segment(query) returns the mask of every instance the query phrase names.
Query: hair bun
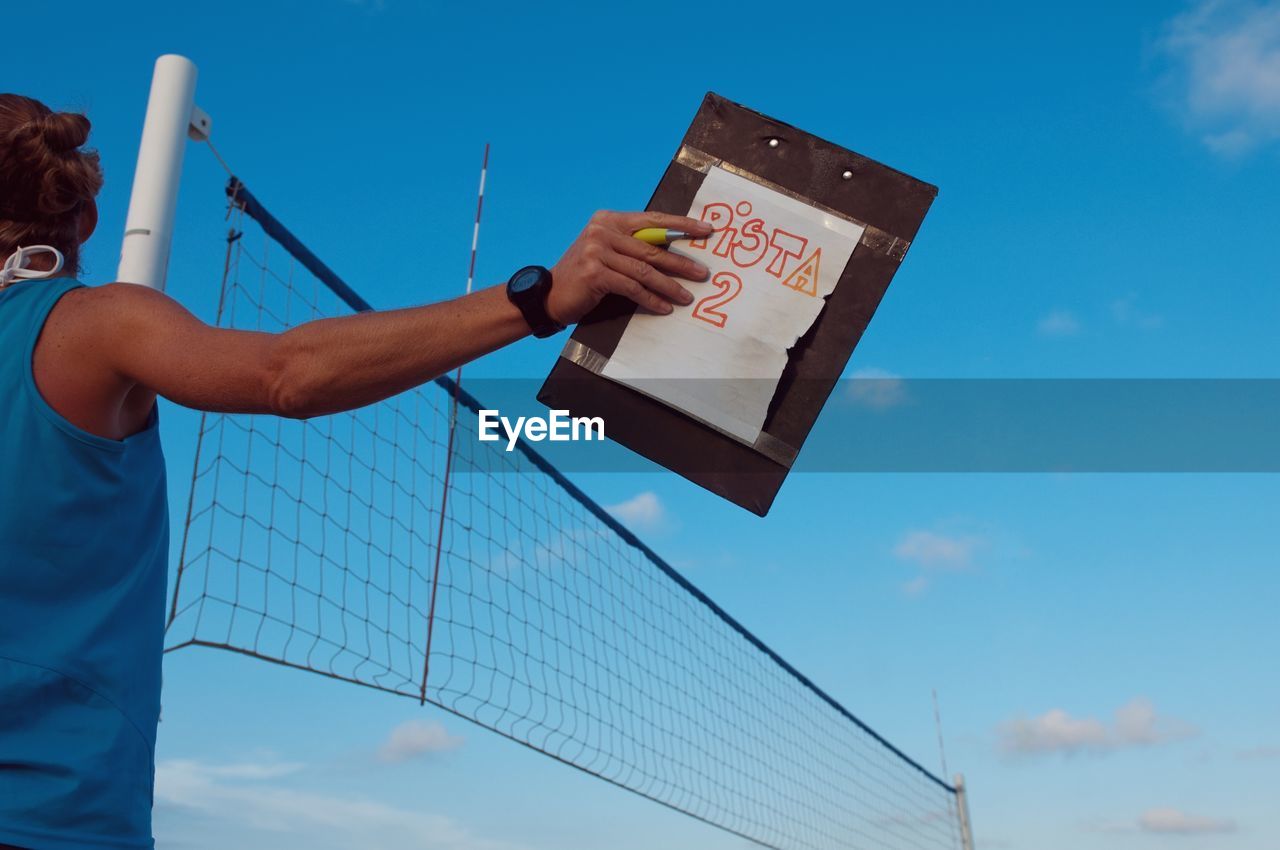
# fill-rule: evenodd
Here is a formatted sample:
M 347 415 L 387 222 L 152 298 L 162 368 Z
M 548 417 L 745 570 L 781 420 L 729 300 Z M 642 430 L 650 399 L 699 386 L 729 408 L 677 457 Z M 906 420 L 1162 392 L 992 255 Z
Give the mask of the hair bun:
M 70 269 L 77 268 L 81 214 L 99 191 L 103 182 L 98 153 L 85 147 L 90 131 L 90 120 L 83 115 L 65 112 L 55 113 L 39 101 L 12 93 L 0 93 L 0 257 L 6 256 L 20 245 L 50 245 L 62 252 Z
M 52 112 L 41 118 L 40 131 L 46 145 L 56 153 L 63 153 L 77 149 L 86 143 L 90 129 L 90 121 L 82 114 L 62 112 L 56 113 Z

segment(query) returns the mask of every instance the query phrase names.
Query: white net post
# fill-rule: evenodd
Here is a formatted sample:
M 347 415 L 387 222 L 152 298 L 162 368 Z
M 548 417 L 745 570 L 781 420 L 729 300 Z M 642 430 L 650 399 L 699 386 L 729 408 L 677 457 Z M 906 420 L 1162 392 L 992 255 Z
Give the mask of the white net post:
M 187 137 L 206 140 L 210 125 L 210 118 L 193 103 L 198 69 L 188 58 L 168 53 L 156 61 L 142 134 L 117 276 L 118 281 L 141 284 L 158 289 L 164 288 L 171 243 L 179 183 Z

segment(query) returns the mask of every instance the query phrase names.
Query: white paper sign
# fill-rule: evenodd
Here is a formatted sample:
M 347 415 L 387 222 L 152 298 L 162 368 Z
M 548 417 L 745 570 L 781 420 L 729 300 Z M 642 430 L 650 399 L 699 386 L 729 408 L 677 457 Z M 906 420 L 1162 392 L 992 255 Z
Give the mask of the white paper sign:
M 865 228 L 826 213 L 717 167 L 710 170 L 696 195 L 688 215 L 711 223 L 718 229 L 709 239 L 673 244 L 671 251 L 702 261 L 712 272 L 707 282 L 683 282 L 695 297 L 691 306 L 676 305 L 673 314 L 657 315 L 639 311 L 632 317 L 601 374 L 666 403 L 751 445 L 757 439 L 787 360 L 787 352 L 817 319 Z

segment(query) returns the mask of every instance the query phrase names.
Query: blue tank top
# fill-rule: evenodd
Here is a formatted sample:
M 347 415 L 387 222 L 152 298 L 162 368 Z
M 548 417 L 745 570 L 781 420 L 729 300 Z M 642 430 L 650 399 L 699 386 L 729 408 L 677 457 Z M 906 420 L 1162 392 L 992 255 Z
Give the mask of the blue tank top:
M 145 430 L 120 442 L 92 435 L 70 423 L 43 401 L 32 375 L 33 350 L 46 318 L 60 297 L 82 284 L 68 278 L 15 282 L 0 290 L 0 843 L 51 850 L 78 848 L 150 848 L 155 735 L 158 722 L 168 535 L 165 471 L 155 414 Z

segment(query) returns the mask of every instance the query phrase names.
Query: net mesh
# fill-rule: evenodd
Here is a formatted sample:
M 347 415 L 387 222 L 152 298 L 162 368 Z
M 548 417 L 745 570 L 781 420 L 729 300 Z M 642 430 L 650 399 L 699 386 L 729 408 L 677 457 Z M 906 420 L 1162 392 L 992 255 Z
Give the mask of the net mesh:
M 202 419 L 183 546 L 167 636 L 168 649 L 197 645 L 221 647 L 432 703 L 590 773 L 760 844 L 776 848 L 959 848 L 953 792 L 799 678 L 567 483 L 523 453 L 476 440 L 475 415 L 455 415 L 455 398 L 435 383 L 361 410 L 302 421 L 262 416 L 207 414 Z M 311 319 L 350 313 L 345 303 L 235 206 L 218 320 L 221 326 L 277 332 Z

